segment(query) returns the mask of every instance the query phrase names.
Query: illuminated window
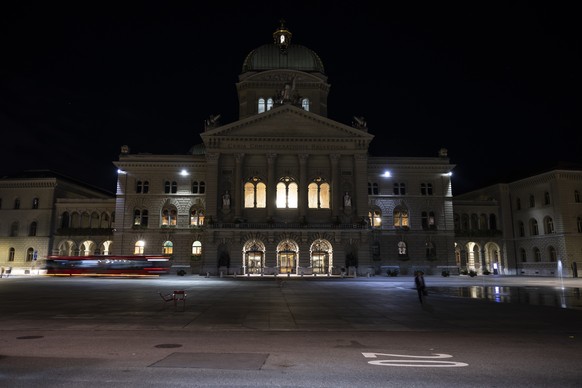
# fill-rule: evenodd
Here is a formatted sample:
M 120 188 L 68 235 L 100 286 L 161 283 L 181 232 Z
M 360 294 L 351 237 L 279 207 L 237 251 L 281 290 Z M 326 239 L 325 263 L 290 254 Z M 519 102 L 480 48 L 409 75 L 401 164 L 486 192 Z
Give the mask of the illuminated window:
M 204 210 L 202 209 L 192 209 L 190 213 L 190 225 L 193 226 L 203 226 L 204 224 Z
M 262 113 L 266 111 L 266 103 L 264 98 L 259 98 L 258 103 L 258 113 Z
M 308 189 L 308 208 L 330 208 L 330 188 L 329 184 L 325 182 L 322 178 L 316 178 L 313 182 L 309 184 Z
M 293 178 L 289 177 L 283 177 L 277 185 L 276 190 L 277 197 L 276 198 L 276 204 L 277 208 L 298 208 L 298 186 L 295 182 Z
M 407 256 L 407 246 L 405 242 L 404 241 L 400 241 L 399 243 L 398 241 L 398 255 L 401 256 Z
M 259 177 L 254 177 L 244 184 L 244 208 L 266 208 L 266 186 Z
M 177 225 L 177 210 L 173 207 L 164 207 L 162 211 L 162 226 L 173 226 Z
M 310 103 L 309 99 L 305 98 L 303 98 L 301 103 L 302 107 L 305 111 L 309 111 L 310 109 Z
M 405 228 L 409 227 L 409 218 L 408 211 L 405 209 L 401 207 L 397 207 L 394 211 L 393 215 L 394 221 L 394 226 L 398 228 Z
M 134 248 L 134 254 L 144 254 L 145 250 L 145 242 L 142 240 L 140 240 L 136 242 Z
M 381 214 L 380 210 L 375 209 L 374 210 L 370 210 L 368 214 L 369 220 L 371 226 L 376 228 L 380 228 L 382 223 Z
M 274 104 L 274 102 L 272 98 L 269 98 L 267 101 L 267 108 L 266 106 L 267 111 L 272 109 Z
M 192 245 L 192 255 L 201 255 L 202 253 L 202 245 L 200 241 L 195 241 Z
M 173 253 L 173 243 L 170 241 L 165 241 L 163 245 L 163 254 L 168 255 L 174 254 Z

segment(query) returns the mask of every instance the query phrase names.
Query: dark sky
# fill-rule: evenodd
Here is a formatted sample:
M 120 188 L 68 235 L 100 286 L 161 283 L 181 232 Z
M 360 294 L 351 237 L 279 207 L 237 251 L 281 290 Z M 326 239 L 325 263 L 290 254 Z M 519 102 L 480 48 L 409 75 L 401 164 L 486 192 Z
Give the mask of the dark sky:
M 350 125 L 353 115 L 364 116 L 375 139 L 370 151 L 377 156 L 436 156 L 441 147 L 447 148 L 455 167 L 453 181 L 455 194 L 514 179 L 568 162 L 582 164 L 581 105 L 581 25 L 574 2 L 403 2 L 396 6 L 389 2 L 255 2 L 242 5 L 201 5 L 199 1 L 115 2 L 30 2 L 0 10 L 1 57 L 0 66 L 0 121 L 2 144 L 0 151 L 0 176 L 28 169 L 53 169 L 113 192 L 116 175 L 113 163 L 124 143 L 134 152 L 185 154 L 200 138 L 204 120 L 211 114 L 221 114 L 223 124 L 238 119 L 236 84 L 246 55 L 261 44 L 270 43 L 282 17 L 293 34 L 293 42 L 314 50 L 322 59 L 330 85 L 329 118 Z

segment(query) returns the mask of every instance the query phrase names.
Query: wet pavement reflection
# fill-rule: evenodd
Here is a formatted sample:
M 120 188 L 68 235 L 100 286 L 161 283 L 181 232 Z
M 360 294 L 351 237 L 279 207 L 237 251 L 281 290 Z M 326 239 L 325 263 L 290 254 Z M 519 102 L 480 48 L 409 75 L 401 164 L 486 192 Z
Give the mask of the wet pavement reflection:
M 465 286 L 461 287 L 429 287 L 430 294 L 480 299 L 483 299 L 498 303 L 513 303 L 534 305 L 560 307 L 561 308 L 582 310 L 582 293 L 581 288 L 561 287 L 553 287 L 531 286 L 527 287 L 493 286 Z

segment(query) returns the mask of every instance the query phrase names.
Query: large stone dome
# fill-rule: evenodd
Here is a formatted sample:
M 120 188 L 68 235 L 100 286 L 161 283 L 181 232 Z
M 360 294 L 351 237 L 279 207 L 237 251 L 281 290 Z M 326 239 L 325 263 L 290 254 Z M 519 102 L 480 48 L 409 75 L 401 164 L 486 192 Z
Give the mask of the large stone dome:
M 287 47 L 283 52 L 278 45 L 272 43 L 263 45 L 255 49 L 248 54 L 243 64 L 242 72 L 271 70 L 278 69 L 285 69 L 296 70 L 306 72 L 317 72 L 325 75 L 322 61 L 316 53 L 302 45 L 292 44 Z

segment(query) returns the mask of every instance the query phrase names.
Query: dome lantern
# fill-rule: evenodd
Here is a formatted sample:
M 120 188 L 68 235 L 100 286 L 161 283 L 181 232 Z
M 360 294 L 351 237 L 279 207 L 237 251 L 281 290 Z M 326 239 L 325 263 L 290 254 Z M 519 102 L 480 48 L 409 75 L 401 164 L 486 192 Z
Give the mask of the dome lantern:
M 281 53 L 285 54 L 289 45 L 291 40 L 292 34 L 285 26 L 285 22 L 282 18 L 280 21 L 280 27 L 273 33 L 274 43 L 278 46 Z

